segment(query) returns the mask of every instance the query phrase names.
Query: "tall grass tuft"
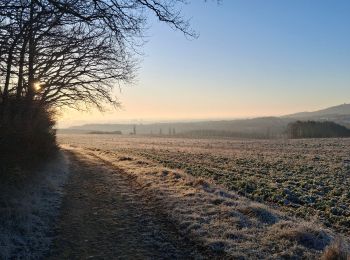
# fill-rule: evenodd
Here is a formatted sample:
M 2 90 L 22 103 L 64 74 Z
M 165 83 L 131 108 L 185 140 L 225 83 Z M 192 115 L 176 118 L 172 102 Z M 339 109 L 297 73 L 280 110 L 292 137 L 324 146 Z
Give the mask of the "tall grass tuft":
M 348 260 L 350 259 L 350 255 L 348 250 L 345 247 L 341 239 L 338 238 L 331 244 L 326 248 L 322 256 L 321 255 L 321 260 Z

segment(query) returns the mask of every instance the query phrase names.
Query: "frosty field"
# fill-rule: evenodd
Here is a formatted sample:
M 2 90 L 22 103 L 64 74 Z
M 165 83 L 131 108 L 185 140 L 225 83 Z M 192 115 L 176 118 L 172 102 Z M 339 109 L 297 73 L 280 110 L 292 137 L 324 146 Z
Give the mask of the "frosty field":
M 94 135 L 59 135 L 60 143 L 66 143 L 83 147 L 125 153 L 123 154 L 137 155 L 161 164 L 172 169 L 180 169 L 191 175 L 209 180 L 252 200 L 270 205 L 289 214 L 309 220 L 316 219 L 326 226 L 346 235 L 350 232 L 350 169 L 350 139 L 275 140 L 258 141 L 254 140 L 228 140 L 188 139 L 157 137 L 137 137 Z

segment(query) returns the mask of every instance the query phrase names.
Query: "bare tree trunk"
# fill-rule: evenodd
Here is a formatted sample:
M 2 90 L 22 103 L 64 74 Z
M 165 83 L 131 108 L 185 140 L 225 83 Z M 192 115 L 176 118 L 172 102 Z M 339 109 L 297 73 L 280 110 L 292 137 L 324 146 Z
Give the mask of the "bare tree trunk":
M 0 62 L 2 59 L 3 53 L 3 49 L 0 43 Z M 0 102 L 1 104 L 1 100 L 3 95 L 3 89 L 1 85 L 0 88 Z
M 25 38 L 21 49 L 20 56 L 19 66 L 18 81 L 17 89 L 16 94 L 16 98 L 19 99 L 20 99 L 22 93 L 23 87 L 23 82 L 24 74 L 23 76 L 24 69 L 25 53 L 28 41 L 28 40 L 29 39 Z
M 11 75 L 12 64 L 13 58 L 13 54 L 14 48 L 16 44 L 16 42 L 15 40 L 11 47 L 9 51 L 8 57 L 7 59 L 6 76 L 4 88 L 3 94 L 2 99 L 3 97 L 3 104 L 5 104 L 8 98 L 9 87 Z
M 34 72 L 34 64 L 35 58 L 34 60 L 35 52 L 35 45 L 34 24 L 33 22 L 34 18 L 34 11 L 35 13 L 34 4 L 34 0 L 31 0 L 30 9 L 29 31 L 28 38 L 29 43 L 28 70 L 28 88 L 27 97 L 30 102 L 33 99 L 34 95 L 34 85 L 35 81 Z

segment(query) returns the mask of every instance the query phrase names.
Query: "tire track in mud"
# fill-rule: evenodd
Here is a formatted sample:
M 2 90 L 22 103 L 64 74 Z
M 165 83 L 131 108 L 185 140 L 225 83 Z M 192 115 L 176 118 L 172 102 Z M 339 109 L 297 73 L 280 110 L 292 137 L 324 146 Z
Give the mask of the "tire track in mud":
M 107 164 L 97 157 L 70 151 L 65 151 L 70 161 L 70 178 L 66 186 L 61 211 L 61 215 L 56 228 L 57 235 L 53 243 L 49 258 L 54 259 L 156 259 L 184 259 L 203 258 L 194 245 L 186 239 L 181 236 L 167 219 L 157 216 L 157 207 L 151 203 L 147 203 L 147 198 L 132 184 L 132 180 L 123 174 L 121 170 Z

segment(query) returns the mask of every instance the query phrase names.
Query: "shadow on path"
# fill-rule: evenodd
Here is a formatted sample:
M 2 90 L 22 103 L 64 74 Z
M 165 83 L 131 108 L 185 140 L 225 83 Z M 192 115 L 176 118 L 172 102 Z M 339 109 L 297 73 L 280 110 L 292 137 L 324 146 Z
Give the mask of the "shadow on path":
M 151 203 L 147 203 L 143 195 L 130 185 L 131 180 L 119 170 L 107 164 L 95 157 L 86 157 L 70 151 L 66 151 L 70 161 L 70 179 L 65 188 L 65 193 L 62 205 L 61 214 L 56 230 L 57 236 L 53 243 L 53 247 L 50 254 L 50 259 L 180 259 L 201 258 L 196 249 L 184 240 L 166 219 L 157 217 Z

